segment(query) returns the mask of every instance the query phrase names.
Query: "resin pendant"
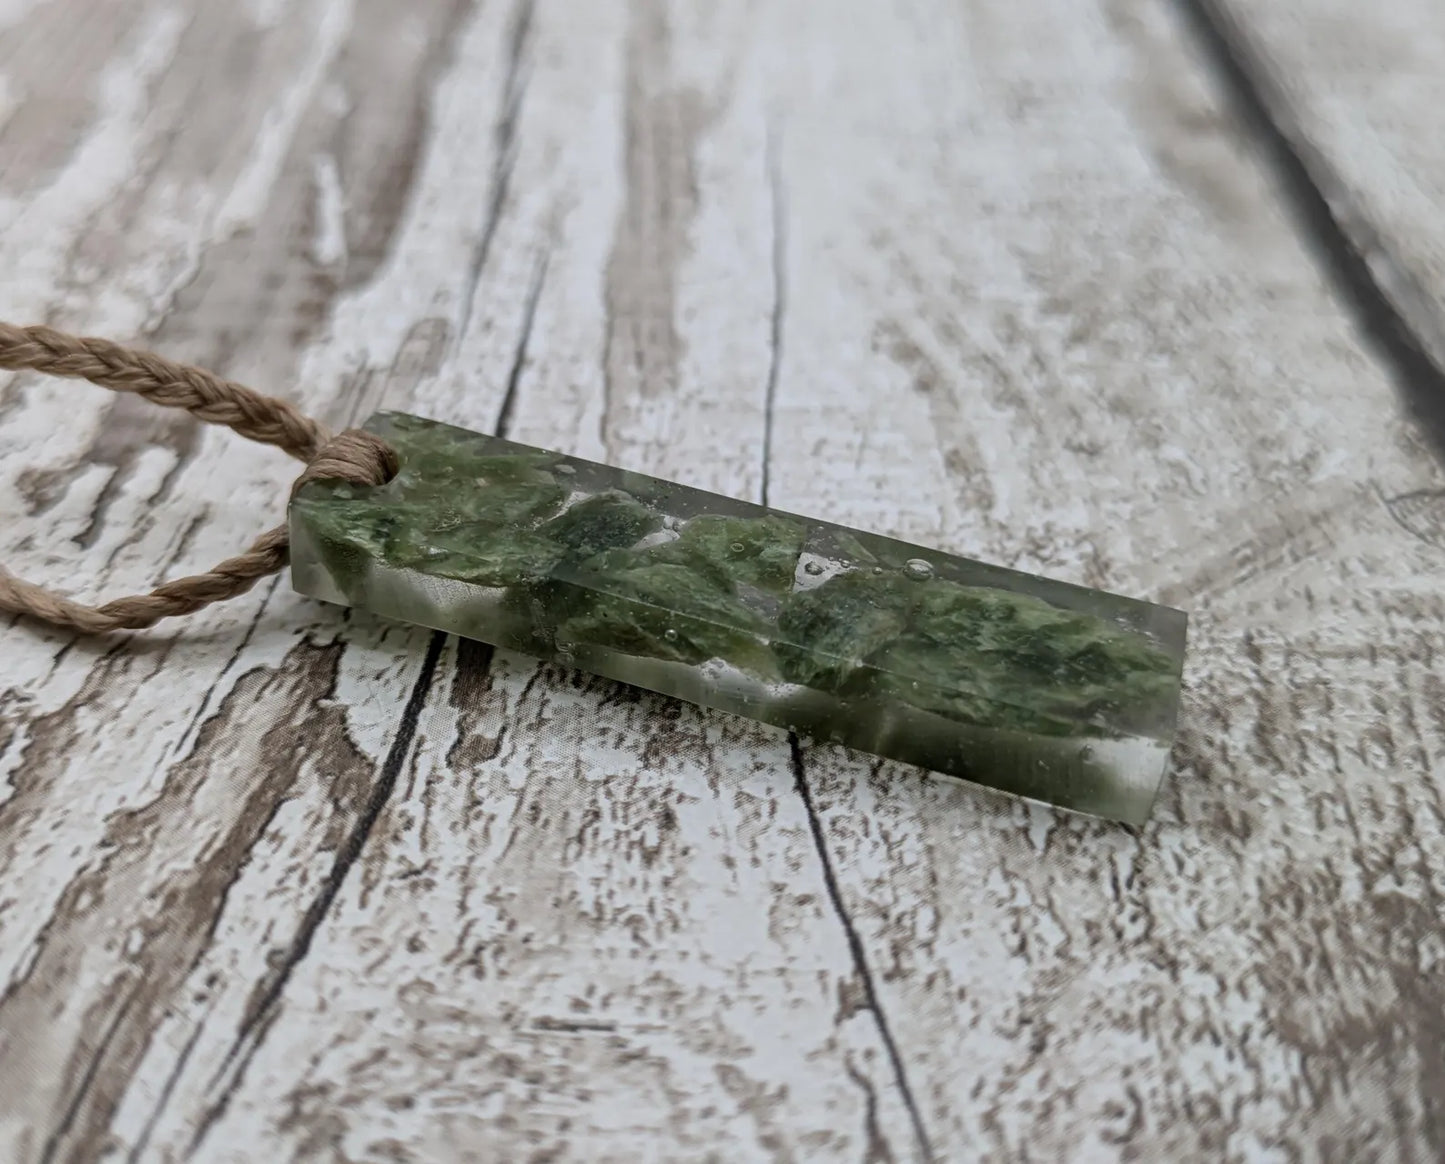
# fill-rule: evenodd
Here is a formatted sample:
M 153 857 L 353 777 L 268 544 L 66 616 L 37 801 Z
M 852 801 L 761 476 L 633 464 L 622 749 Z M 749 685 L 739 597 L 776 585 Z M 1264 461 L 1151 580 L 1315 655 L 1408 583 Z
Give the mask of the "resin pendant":
M 583 668 L 603 676 L 1055 805 L 1136 824 L 1146 819 L 1168 762 L 1179 696 L 1187 616 L 1172 609 L 1023 574 L 407 415 L 382 413 L 365 426 L 396 447 L 401 471 L 384 487 L 313 481 L 290 506 L 293 584 L 299 592 Z

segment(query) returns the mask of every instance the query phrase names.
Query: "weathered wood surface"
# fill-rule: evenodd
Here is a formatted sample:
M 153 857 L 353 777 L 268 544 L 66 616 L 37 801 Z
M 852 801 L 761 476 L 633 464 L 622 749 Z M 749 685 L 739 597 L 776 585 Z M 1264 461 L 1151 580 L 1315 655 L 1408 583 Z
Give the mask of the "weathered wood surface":
M 1173 11 L 1145 0 L 719 4 L 306 0 L 230 4 L 13 0 L 0 8 L 0 312 L 150 343 L 295 398 L 335 422 L 394 405 L 1021 567 L 1183 605 L 1195 613 L 1178 763 L 1152 823 L 1138 834 L 939 781 L 580 675 L 295 599 L 283 584 L 154 633 L 97 644 L 16 624 L 0 640 L 0 1148 L 4 1159 L 1435 1160 L 1445 1151 L 1445 681 L 1445 536 L 1419 514 L 1445 477 L 1408 405 L 1369 353 Z M 0 509 L 6 562 L 89 594 L 116 593 L 216 560 L 275 517 L 291 468 L 282 458 L 94 390 L 20 378 L 0 395 Z
M 1185 0 L 1198 5 L 1226 53 L 1324 202 L 1359 267 L 1359 280 L 1372 284 L 1402 319 L 1410 339 L 1432 359 L 1434 374 L 1416 368 L 1413 378 L 1424 381 L 1420 410 L 1432 421 L 1437 440 L 1445 445 L 1445 215 L 1445 124 L 1438 113 L 1445 101 L 1445 8 L 1431 0 L 1401 0 L 1373 7 L 1342 0 Z M 1444 498 L 1431 507 L 1433 523 L 1445 524 Z

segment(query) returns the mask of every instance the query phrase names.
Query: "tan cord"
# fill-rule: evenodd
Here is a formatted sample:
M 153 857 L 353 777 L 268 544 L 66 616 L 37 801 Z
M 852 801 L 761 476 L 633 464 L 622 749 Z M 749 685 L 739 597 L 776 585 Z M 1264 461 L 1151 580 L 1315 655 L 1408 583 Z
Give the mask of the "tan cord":
M 57 376 L 84 379 L 116 391 L 134 393 L 161 406 L 185 409 L 204 421 L 225 426 L 250 439 L 276 446 L 308 464 L 293 486 L 292 494 L 308 481 L 327 478 L 377 486 L 397 473 L 396 452 L 374 435 L 352 428 L 330 438 L 324 428 L 283 400 L 264 395 L 200 369 L 100 339 L 77 337 L 42 326 L 20 327 L 0 322 L 0 369 L 35 369 Z M 31 616 L 53 624 L 91 634 L 148 627 L 164 618 L 186 614 L 246 592 L 260 579 L 283 569 L 289 558 L 288 530 L 284 524 L 261 535 L 244 553 L 226 560 L 205 573 L 167 582 L 146 595 L 123 597 L 95 607 L 80 604 L 13 576 L 0 565 L 0 612 Z

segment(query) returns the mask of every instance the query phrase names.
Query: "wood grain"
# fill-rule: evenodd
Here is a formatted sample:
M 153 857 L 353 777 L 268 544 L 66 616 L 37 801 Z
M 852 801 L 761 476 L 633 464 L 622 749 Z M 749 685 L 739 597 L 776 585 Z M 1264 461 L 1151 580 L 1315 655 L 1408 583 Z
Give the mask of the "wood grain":
M 1183 21 L 1144 0 L 802 4 L 262 2 L 232 5 L 53 0 L 0 7 L 2 311 L 150 342 L 348 421 L 383 403 L 1040 572 L 1181 604 L 1193 611 L 1189 690 L 1174 772 L 1151 825 L 1137 834 L 944 781 L 491 649 L 299 601 L 280 584 L 172 629 L 98 644 L 8 625 L 0 653 L 0 1154 L 8 1159 L 787 1160 L 1437 1159 L 1445 1147 L 1441 906 L 1445 891 L 1442 471 L 1421 423 L 1359 334 Z M 0 394 L 4 560 L 88 592 L 134 588 L 217 557 L 273 515 L 291 469 L 277 456 L 76 389 L 21 378 Z

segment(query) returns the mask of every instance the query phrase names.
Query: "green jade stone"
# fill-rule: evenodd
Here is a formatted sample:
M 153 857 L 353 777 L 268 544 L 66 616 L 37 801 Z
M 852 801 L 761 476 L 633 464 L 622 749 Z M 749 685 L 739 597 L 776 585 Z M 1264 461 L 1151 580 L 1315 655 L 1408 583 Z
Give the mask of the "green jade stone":
M 299 492 L 290 509 L 293 583 L 303 594 L 527 652 L 628 683 L 1061 807 L 1139 825 L 1146 819 L 1166 769 L 1176 724 L 1187 617 L 1177 610 L 1028 575 L 410 416 L 383 412 L 366 426 L 397 448 L 401 471 L 383 487 L 313 481 Z

